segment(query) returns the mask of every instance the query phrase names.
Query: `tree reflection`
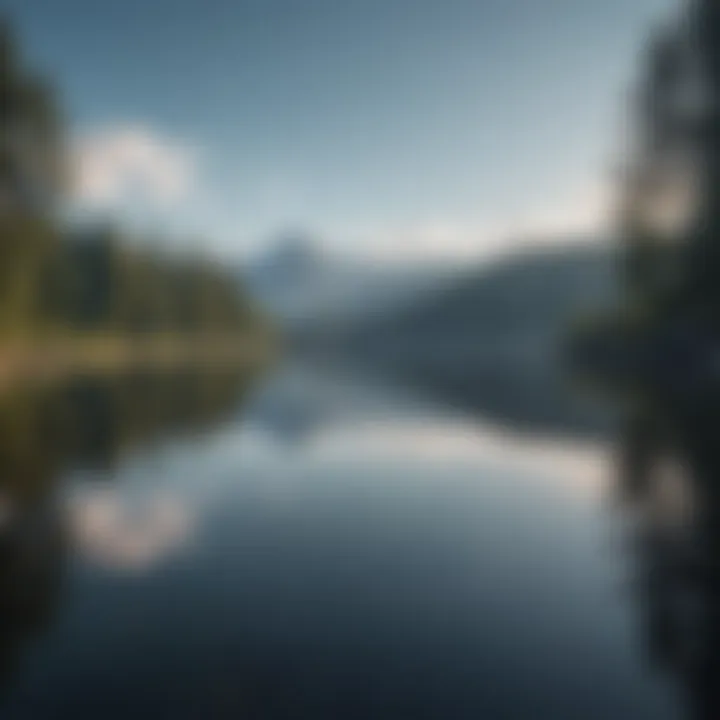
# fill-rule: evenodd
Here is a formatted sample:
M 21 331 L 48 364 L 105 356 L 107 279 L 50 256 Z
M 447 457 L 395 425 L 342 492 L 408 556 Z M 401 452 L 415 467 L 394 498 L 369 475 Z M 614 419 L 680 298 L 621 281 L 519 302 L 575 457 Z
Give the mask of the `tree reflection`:
M 720 415 L 708 400 L 683 406 L 679 403 L 649 404 L 629 421 L 624 435 L 620 479 L 620 490 L 626 509 L 632 510 L 636 522 L 632 545 L 634 566 L 648 654 L 653 665 L 679 682 L 690 719 L 709 720 L 720 717 L 720 446 L 715 433 Z
M 25 645 L 51 623 L 59 599 L 66 545 L 61 516 L 55 503 L 48 502 L 29 509 L 5 523 L 0 540 L 0 685 L 4 688 Z
M 21 390 L 0 398 L 0 686 L 6 686 L 27 644 L 50 623 L 60 598 L 68 539 L 59 494 L 64 474 L 78 468 L 111 471 L 126 451 L 182 435 L 197 435 L 222 423 L 239 411 L 252 380 L 246 372 L 227 370 L 210 373 L 188 372 L 125 375 L 121 377 L 79 377 L 59 386 Z

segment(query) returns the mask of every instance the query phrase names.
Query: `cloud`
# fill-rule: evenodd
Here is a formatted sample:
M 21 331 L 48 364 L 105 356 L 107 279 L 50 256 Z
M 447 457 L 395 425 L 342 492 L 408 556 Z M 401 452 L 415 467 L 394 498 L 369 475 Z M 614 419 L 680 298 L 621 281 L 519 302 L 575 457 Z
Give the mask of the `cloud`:
M 588 235 L 602 233 L 612 224 L 613 214 L 611 189 L 605 184 L 596 182 L 564 192 L 559 198 L 532 209 L 516 228 L 516 234 L 552 235 Z
M 73 160 L 73 185 L 75 199 L 82 206 L 97 209 L 112 209 L 130 204 L 148 208 L 167 208 L 176 205 L 188 196 L 194 184 L 196 173 L 195 153 L 187 144 L 166 137 L 151 128 L 141 125 L 116 125 L 81 135 L 74 145 Z
M 489 259 L 520 248 L 554 246 L 567 241 L 593 240 L 608 238 L 612 222 L 611 194 L 608 187 L 598 182 L 588 184 L 557 193 L 552 197 L 511 215 L 494 217 L 489 212 L 485 219 L 469 218 L 436 218 L 403 227 L 364 227 L 324 229 L 323 236 L 330 238 L 344 238 L 346 247 L 357 248 L 360 253 L 384 263 L 415 261 L 459 263 Z

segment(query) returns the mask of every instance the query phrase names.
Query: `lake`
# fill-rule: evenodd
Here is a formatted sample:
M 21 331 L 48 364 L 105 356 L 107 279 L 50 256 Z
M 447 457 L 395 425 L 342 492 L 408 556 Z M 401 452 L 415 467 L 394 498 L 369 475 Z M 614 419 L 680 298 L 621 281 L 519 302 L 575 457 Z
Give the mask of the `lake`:
M 642 582 L 644 564 L 635 549 L 633 517 L 617 502 L 614 449 L 606 436 L 516 423 L 506 417 L 443 399 L 443 394 L 345 369 L 300 364 L 284 366 L 253 381 L 232 372 L 209 378 L 177 377 L 77 380 L 62 387 L 17 394 L 0 407 L 0 716 L 11 719 L 80 718 L 439 718 L 653 719 L 695 717 L 698 691 L 685 672 L 668 672 L 656 662 L 653 601 Z

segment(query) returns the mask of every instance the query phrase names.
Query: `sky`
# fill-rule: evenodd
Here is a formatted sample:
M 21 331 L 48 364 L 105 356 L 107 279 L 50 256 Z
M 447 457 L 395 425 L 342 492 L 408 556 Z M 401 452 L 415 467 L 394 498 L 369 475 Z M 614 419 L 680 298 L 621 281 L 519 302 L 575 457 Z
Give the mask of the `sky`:
M 83 214 L 114 214 L 130 227 L 165 237 L 165 242 L 203 246 L 229 259 L 262 253 L 286 233 L 303 233 L 331 250 L 387 260 L 475 258 L 528 242 L 543 242 L 565 234 L 607 234 L 608 185 L 620 151 L 627 101 L 648 34 L 675 4 L 672 0 L 151 0 L 0 0 L 0 7 L 15 23 L 29 63 L 56 82 L 70 126 L 76 180 L 73 207 Z

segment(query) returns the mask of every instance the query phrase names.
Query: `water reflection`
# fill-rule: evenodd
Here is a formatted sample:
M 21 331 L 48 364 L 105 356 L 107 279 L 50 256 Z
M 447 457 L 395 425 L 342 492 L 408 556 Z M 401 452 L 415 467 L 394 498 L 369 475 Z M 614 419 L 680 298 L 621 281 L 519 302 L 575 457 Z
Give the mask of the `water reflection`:
M 195 436 L 222 423 L 237 412 L 253 380 L 239 370 L 202 375 L 196 372 L 139 374 L 111 377 L 77 377 L 61 385 L 39 388 L 24 388 L 0 398 L 0 686 L 6 686 L 26 645 L 50 625 L 60 601 L 63 578 L 70 548 L 109 566 L 147 568 L 155 559 L 168 553 L 191 532 L 192 521 L 179 504 L 161 496 L 130 505 L 111 487 L 96 487 L 68 498 L 63 495 L 62 477 L 73 469 L 92 470 L 95 479 L 108 475 L 128 450 L 168 438 Z
M 695 398 L 693 403 L 660 401 L 654 396 L 642 409 L 635 409 L 627 424 L 623 442 L 619 490 L 624 506 L 635 520 L 630 544 L 636 577 L 637 598 L 642 615 L 645 647 L 651 664 L 678 685 L 685 698 L 687 717 L 699 720 L 720 718 L 720 448 L 716 433 L 720 412 L 710 401 Z
M 324 367 L 290 366 L 258 388 L 248 378 L 175 376 L 94 379 L 9 398 L 31 432 L 1 438 L 3 458 L 13 458 L 2 485 L 5 553 L 0 564 L 5 693 L 2 713 L 9 718 L 95 717 L 428 718 L 520 717 L 670 719 L 676 717 L 637 659 L 626 616 L 629 609 L 615 586 L 616 557 L 601 551 L 607 515 L 600 511 L 602 463 L 596 448 L 558 440 L 562 402 L 546 414 L 553 443 L 491 427 L 435 385 L 423 392 Z M 490 418 L 506 417 L 503 388 L 495 387 Z M 40 457 L 30 492 L 16 471 Z M 511 393 L 512 415 L 522 412 L 521 396 Z M 534 413 L 531 426 L 539 430 L 542 413 Z
M 73 499 L 68 510 L 69 522 L 75 548 L 84 558 L 107 568 L 132 571 L 146 571 L 189 543 L 195 530 L 195 519 L 191 510 L 179 498 L 168 495 L 156 495 L 133 502 L 115 489 L 102 488 L 84 491 Z
M 72 468 L 111 470 L 126 451 L 139 445 L 156 443 L 165 438 L 196 434 L 219 424 L 235 413 L 252 380 L 239 372 L 137 374 L 113 377 L 79 377 L 58 386 L 22 390 L 0 399 L 0 491 L 8 503 L 21 505 L 42 499 L 48 493 L 59 472 Z
M 56 505 L 50 500 L 25 510 L 3 526 L 0 537 L 0 688 L 4 688 L 11 677 L 19 656 L 28 642 L 48 627 L 53 619 L 59 601 L 67 543 L 67 538 L 61 516 Z

